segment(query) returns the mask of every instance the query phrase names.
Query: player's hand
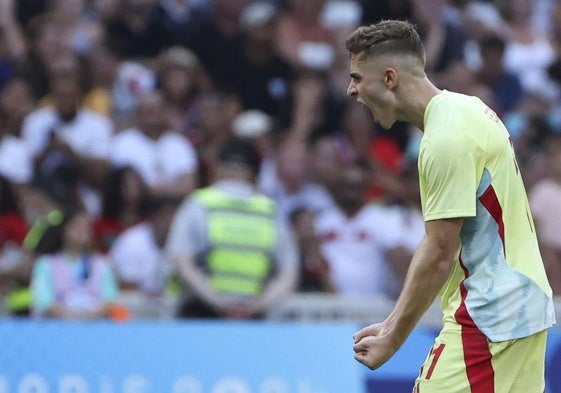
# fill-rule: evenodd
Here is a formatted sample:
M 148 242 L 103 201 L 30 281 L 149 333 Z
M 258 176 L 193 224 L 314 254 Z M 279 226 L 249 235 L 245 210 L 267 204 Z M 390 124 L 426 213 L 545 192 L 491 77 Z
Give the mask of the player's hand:
M 355 359 L 369 368 L 373 370 L 379 367 L 389 360 L 400 346 L 392 336 L 390 327 L 387 321 L 386 322 L 373 324 L 366 327 L 357 332 L 354 336 L 355 344 L 353 347 L 355 354 Z
M 392 339 L 390 335 L 378 336 L 380 337 L 370 336 L 366 337 L 356 344 L 355 344 L 353 348 L 355 352 L 355 359 L 369 368 L 373 370 L 378 368 L 391 358 L 397 350 L 397 347 Z
M 387 330 L 384 323 L 376 323 L 371 325 L 370 325 L 363 328 L 354 334 L 353 338 L 355 344 L 359 342 L 364 338 L 370 336 L 378 336 L 384 334 Z

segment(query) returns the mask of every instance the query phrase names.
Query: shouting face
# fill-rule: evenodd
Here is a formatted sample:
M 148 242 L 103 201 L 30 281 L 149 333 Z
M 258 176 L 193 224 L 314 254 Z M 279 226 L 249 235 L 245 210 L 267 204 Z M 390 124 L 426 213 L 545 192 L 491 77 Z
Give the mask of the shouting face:
M 395 69 L 383 66 L 383 63 L 373 59 L 368 60 L 364 58 L 359 54 L 351 54 L 350 69 L 350 82 L 347 90 L 347 94 L 358 102 L 363 104 L 369 108 L 375 120 L 385 129 L 389 129 L 397 119 L 394 107 L 395 105 L 395 99 L 393 89 L 395 85 L 397 76 Z

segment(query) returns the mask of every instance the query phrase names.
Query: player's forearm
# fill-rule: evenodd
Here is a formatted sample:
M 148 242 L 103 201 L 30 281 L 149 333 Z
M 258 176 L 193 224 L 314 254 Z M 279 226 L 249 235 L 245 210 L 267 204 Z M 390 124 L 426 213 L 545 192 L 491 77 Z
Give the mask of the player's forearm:
M 449 276 L 453 262 L 453 250 L 456 245 L 440 245 L 426 235 L 414 255 L 406 277 L 403 289 L 394 309 L 388 318 L 391 328 L 391 333 L 399 347 L 402 344 L 423 315 L 432 304 Z

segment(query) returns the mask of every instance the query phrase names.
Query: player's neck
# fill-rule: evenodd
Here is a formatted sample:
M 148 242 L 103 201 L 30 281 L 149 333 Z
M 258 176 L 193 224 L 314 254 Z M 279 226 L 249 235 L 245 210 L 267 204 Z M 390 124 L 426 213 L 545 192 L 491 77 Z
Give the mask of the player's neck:
M 432 84 L 428 78 L 424 78 L 422 79 L 417 79 L 411 82 L 411 87 L 403 98 L 402 120 L 411 123 L 422 131 L 424 131 L 424 116 L 427 105 L 433 97 L 442 91 Z

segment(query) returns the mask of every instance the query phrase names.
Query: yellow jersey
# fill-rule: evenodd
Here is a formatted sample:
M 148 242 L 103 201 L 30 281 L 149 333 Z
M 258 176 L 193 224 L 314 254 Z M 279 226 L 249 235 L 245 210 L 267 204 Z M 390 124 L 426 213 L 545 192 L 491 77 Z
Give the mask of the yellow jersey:
M 424 133 L 421 142 L 418 164 L 422 207 L 425 221 L 464 217 L 460 235 L 460 244 L 450 276 L 440 292 L 444 317 L 444 329 L 477 328 L 491 341 L 504 341 L 528 336 L 552 326 L 555 322 L 552 294 L 545 272 L 523 182 L 508 132 L 496 114 L 478 98 L 450 92 L 444 90 L 431 99 L 424 113 Z

